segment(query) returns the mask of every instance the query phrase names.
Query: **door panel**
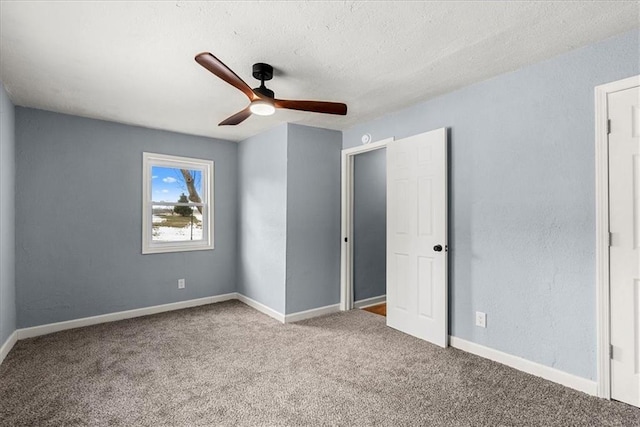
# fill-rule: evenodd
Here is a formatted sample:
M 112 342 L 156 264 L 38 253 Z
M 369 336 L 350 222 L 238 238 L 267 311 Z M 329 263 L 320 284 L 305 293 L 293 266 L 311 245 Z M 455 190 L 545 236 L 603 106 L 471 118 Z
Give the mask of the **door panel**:
M 418 216 L 418 233 L 422 236 L 431 236 L 433 232 L 433 211 L 432 188 L 432 178 L 420 177 L 418 181 L 418 194 L 423 196 L 419 197 Z
M 404 179 L 399 179 L 394 183 L 394 187 L 393 191 L 395 199 L 393 203 L 397 206 L 407 206 L 409 202 L 409 181 Z M 404 210 L 396 213 L 395 222 L 396 234 L 407 234 L 409 230 L 409 210 Z
M 418 257 L 418 283 L 424 284 L 418 288 L 418 303 L 419 315 L 432 319 L 433 317 L 433 259 L 425 257 Z
M 397 290 L 393 293 L 396 298 L 394 299 L 395 303 L 395 307 L 404 311 L 408 310 L 408 296 L 409 292 L 408 287 L 408 281 L 409 257 L 405 254 L 395 254 L 395 269 L 398 286 L 393 289 Z
M 447 145 L 445 128 L 389 143 L 387 147 L 387 186 L 388 190 L 387 217 L 387 325 L 444 347 L 448 345 L 447 301 Z M 433 250 L 436 245 L 443 247 L 440 252 Z
M 610 249 L 610 267 L 611 341 L 613 352 L 611 362 L 611 398 L 640 407 L 640 229 L 640 138 L 638 134 L 640 127 L 640 89 L 637 87 L 608 95 L 609 117 L 611 121 L 611 132 L 609 136 L 609 172 L 610 230 L 612 237 L 612 243 Z

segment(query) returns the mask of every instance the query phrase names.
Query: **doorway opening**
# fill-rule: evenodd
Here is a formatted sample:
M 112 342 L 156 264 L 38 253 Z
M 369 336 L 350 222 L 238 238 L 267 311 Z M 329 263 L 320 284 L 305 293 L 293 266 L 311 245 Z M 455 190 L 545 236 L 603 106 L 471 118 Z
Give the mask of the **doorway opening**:
M 342 154 L 342 216 L 341 227 L 342 231 L 341 262 L 341 310 L 370 307 L 386 303 L 386 191 L 375 193 L 382 183 L 386 190 L 386 167 L 381 171 L 375 171 L 382 165 L 386 165 L 385 150 L 387 143 L 393 141 L 393 137 L 376 142 L 344 150 Z M 361 155 L 356 161 L 357 155 Z

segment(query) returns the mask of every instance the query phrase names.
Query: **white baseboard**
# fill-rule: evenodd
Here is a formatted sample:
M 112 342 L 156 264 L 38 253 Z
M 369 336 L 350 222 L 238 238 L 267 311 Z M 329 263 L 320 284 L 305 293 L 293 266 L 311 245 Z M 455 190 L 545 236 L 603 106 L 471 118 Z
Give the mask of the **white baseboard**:
M 250 298 L 242 294 L 238 293 L 236 295 L 237 299 L 242 302 L 254 309 L 275 319 L 282 323 L 285 323 L 285 315 L 278 312 L 261 303 Z
M 18 340 L 18 336 L 17 331 L 14 331 L 7 339 L 2 345 L 0 348 L 0 364 L 3 364 L 2 363 L 17 341 Z
M 597 397 L 597 382 L 587 379 L 544 365 L 493 349 L 456 337 L 450 336 L 450 345 L 455 348 L 471 353 L 508 366 L 513 368 L 545 379 Z
M 290 323 L 312 318 L 329 314 L 334 313 L 340 311 L 340 303 L 303 311 L 285 315 L 285 323 Z
M 192 307 L 236 299 L 257 310 L 277 320 L 282 323 L 298 321 L 339 311 L 339 304 L 323 307 L 286 315 L 280 313 L 244 295 L 235 292 L 226 294 L 142 308 L 71 320 L 26 328 L 18 329 L 2 347 L 0 354 L 0 362 L 6 356 L 17 340 L 35 337 L 66 330 L 121 320 Z
M 164 312 L 220 302 L 237 298 L 237 293 L 228 293 L 228 294 L 189 300 L 166 304 L 130 310 L 83 318 L 31 327 L 17 330 L 17 339 L 23 339 L 44 335 L 65 330 L 126 319 L 149 315 Z
M 360 309 L 384 303 L 386 303 L 386 295 L 380 295 L 382 296 L 373 297 L 356 301 L 354 303 L 354 308 Z

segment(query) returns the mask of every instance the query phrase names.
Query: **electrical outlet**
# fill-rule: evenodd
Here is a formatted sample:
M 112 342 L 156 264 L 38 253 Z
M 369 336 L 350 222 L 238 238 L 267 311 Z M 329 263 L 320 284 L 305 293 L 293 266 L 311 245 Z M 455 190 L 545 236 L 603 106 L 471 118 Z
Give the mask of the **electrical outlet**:
M 185 279 L 178 279 L 178 289 L 184 289 L 185 287 Z
M 486 328 L 486 313 L 482 312 L 476 312 L 475 321 L 476 326 L 484 328 Z

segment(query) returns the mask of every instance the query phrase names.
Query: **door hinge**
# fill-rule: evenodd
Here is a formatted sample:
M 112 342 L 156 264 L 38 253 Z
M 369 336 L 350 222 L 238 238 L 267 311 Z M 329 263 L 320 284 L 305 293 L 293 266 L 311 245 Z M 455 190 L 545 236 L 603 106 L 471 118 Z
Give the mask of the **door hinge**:
M 608 246 L 610 247 L 612 246 L 613 238 L 613 233 L 609 232 L 608 235 Z
M 611 121 L 609 118 L 607 121 L 607 134 L 610 134 L 611 132 Z
M 348 242 L 348 237 L 344 237 L 344 241 L 345 243 Z
M 613 354 L 614 350 L 613 345 L 610 345 L 610 349 L 609 354 L 610 359 L 613 359 Z

